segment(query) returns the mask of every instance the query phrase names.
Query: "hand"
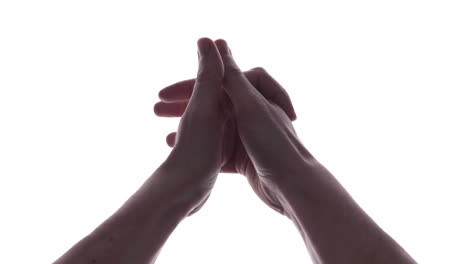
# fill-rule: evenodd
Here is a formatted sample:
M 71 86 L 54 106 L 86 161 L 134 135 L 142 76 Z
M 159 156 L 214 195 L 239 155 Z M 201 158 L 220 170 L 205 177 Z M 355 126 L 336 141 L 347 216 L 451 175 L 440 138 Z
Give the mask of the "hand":
M 172 175 L 171 179 L 160 179 L 167 184 L 168 192 L 174 192 L 186 197 L 193 209 L 189 214 L 190 215 L 199 210 L 208 198 L 213 187 L 221 166 L 222 160 L 223 139 L 222 138 L 226 120 L 219 98 L 222 92 L 221 86 L 224 72 L 221 57 L 213 41 L 207 38 L 202 38 L 198 40 L 199 54 L 199 70 L 193 88 L 193 93 L 189 101 L 184 102 L 184 111 L 177 130 L 177 142 L 163 166 L 169 169 Z M 155 113 L 164 112 L 168 106 L 157 102 L 154 107 Z
M 290 121 L 296 119 L 296 115 L 288 94 L 263 68 L 255 68 L 244 73 L 240 72 L 233 60 L 227 44 L 224 40 L 216 40 L 216 44 L 222 55 L 225 66 L 225 74 L 224 85 L 226 90 L 236 85 L 241 97 L 233 97 L 234 107 L 229 98 L 222 97 L 222 106 L 227 108 L 222 111 L 229 114 L 225 134 L 223 138 L 223 145 L 228 146 L 223 153 L 223 158 L 226 162 L 222 168 L 221 172 L 237 172 L 246 176 L 254 190 L 261 199 L 272 208 L 280 213 L 284 211 L 278 199 L 274 181 L 280 177 L 284 178 L 295 170 L 299 170 L 300 165 L 309 160 L 311 156 L 300 143 Z M 158 116 L 180 116 L 184 111 L 186 102 L 191 96 L 194 80 L 186 80 L 162 89 L 159 94 L 162 101 L 160 111 L 155 111 Z M 176 133 L 170 133 L 167 138 L 168 145 L 173 146 Z M 242 100 L 249 99 L 249 93 L 253 93 L 251 104 Z M 236 83 L 239 77 L 243 83 Z M 281 144 L 270 144 L 275 141 Z M 297 153 L 299 148 L 302 153 Z M 235 133 L 230 132 L 231 128 Z

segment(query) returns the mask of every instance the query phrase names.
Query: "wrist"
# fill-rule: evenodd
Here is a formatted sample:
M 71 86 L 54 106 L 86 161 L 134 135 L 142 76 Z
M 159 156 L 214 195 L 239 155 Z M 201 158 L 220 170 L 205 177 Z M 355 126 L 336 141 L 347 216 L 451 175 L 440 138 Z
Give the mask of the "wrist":
M 273 186 L 277 199 L 283 208 L 283 214 L 290 218 L 294 213 L 294 206 L 291 204 L 301 200 L 307 200 L 316 192 L 323 187 L 322 185 L 325 181 L 334 180 L 334 178 L 326 168 L 315 159 L 311 159 L 292 169 L 288 172 L 284 172 L 279 176 L 274 178 L 274 182 Z
M 164 166 L 169 167 L 173 171 L 179 171 L 183 174 L 192 175 L 197 175 L 197 177 L 200 177 L 212 175 L 217 175 L 221 168 L 221 163 L 220 156 L 212 154 L 210 150 L 206 149 L 202 152 L 198 151 L 195 155 L 192 150 L 188 150 L 179 145 L 178 147 L 176 144 L 166 159 L 163 163 Z
M 312 175 L 318 173 L 316 172 L 325 168 L 320 164 L 315 158 L 311 157 L 305 158 L 298 158 L 293 162 L 284 162 L 288 165 L 284 165 L 280 168 L 276 169 L 267 177 L 268 185 L 272 187 L 275 191 L 281 193 L 288 192 L 299 187 L 305 183 Z
M 200 176 L 202 176 L 199 172 L 189 171 L 179 164 L 176 163 L 171 160 L 165 160 L 152 176 L 154 183 L 154 187 L 161 196 L 162 199 L 165 200 L 170 207 L 180 211 L 183 211 L 187 214 L 200 204 L 201 201 L 205 199 L 211 189 L 203 188 L 202 180 L 200 180 Z

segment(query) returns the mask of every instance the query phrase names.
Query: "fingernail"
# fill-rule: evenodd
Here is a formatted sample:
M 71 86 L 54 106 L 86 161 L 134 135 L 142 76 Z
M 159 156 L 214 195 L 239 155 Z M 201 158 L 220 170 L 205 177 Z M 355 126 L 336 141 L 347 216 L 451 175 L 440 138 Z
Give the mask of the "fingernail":
M 211 48 L 209 41 L 207 38 L 201 38 L 203 39 L 199 39 L 197 43 L 198 45 L 198 50 L 201 56 L 204 56 L 208 54 Z

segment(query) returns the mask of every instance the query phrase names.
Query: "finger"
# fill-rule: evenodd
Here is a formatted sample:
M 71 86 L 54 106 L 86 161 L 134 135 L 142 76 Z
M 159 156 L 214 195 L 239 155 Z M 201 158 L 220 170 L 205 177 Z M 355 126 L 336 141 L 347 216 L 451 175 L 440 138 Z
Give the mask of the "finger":
M 178 117 L 182 116 L 185 111 L 187 107 L 188 102 L 186 101 L 183 101 L 179 102 L 168 103 L 164 102 L 159 102 L 154 105 L 154 112 L 157 116 L 164 117 Z
M 257 107 L 266 102 L 266 100 L 255 88 L 240 70 L 233 58 L 230 52 L 226 41 L 222 39 L 218 39 L 215 43 L 223 60 L 224 68 L 224 79 L 223 86 L 225 90 L 232 102 L 236 112 L 250 110 Z
M 170 147 L 174 147 L 176 139 L 177 132 L 173 132 L 169 134 L 166 137 L 166 142 Z
M 196 79 L 191 79 L 187 80 L 181 81 L 166 87 L 160 90 L 159 94 L 159 99 L 165 102 L 167 102 L 188 101 L 190 99 Z
M 266 98 L 272 101 L 282 108 L 291 120 L 293 121 L 297 119 L 297 116 L 289 95 L 285 89 L 262 67 L 256 67 L 249 72 L 254 72 L 256 77 L 254 80 L 253 84 L 262 95 Z
M 221 57 L 213 41 L 208 38 L 202 38 L 197 41 L 199 52 L 199 63 L 197 77 L 190 100 L 187 107 L 187 111 L 213 115 L 218 114 L 213 111 L 218 111 L 219 104 L 218 100 L 222 84 L 224 72 L 223 63 Z
M 260 67 L 256 67 L 248 71 L 243 72 L 244 75 L 255 88 L 267 99 L 271 100 L 279 106 L 285 111 L 292 121 L 297 119 L 296 113 L 290 98 L 287 92 L 267 71 Z M 167 102 L 174 102 L 187 101 L 190 99 L 196 79 L 188 79 L 168 86 L 160 90 L 159 95 L 160 100 Z

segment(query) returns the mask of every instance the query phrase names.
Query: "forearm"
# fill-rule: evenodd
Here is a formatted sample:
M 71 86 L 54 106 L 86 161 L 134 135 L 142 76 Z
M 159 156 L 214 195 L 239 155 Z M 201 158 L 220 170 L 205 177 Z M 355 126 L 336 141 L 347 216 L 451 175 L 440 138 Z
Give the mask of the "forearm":
M 286 214 L 294 223 L 301 233 L 304 239 L 311 256 L 319 262 L 328 264 L 343 263 L 375 264 L 380 263 L 416 263 L 407 253 L 364 212 L 329 171 L 317 162 L 317 165 L 304 170 L 302 174 L 289 177 L 289 182 L 281 186 L 282 201 Z
M 190 210 L 189 196 L 181 196 L 171 191 L 167 183 L 163 179 L 171 178 L 172 171 L 166 167 L 160 166 L 153 174 L 123 206 L 90 234 L 80 241 L 54 263 L 57 264 L 73 264 L 96 263 L 105 264 L 109 263 L 116 264 L 124 263 L 141 264 L 153 263 L 157 256 L 161 247 L 180 221 L 184 219 Z

